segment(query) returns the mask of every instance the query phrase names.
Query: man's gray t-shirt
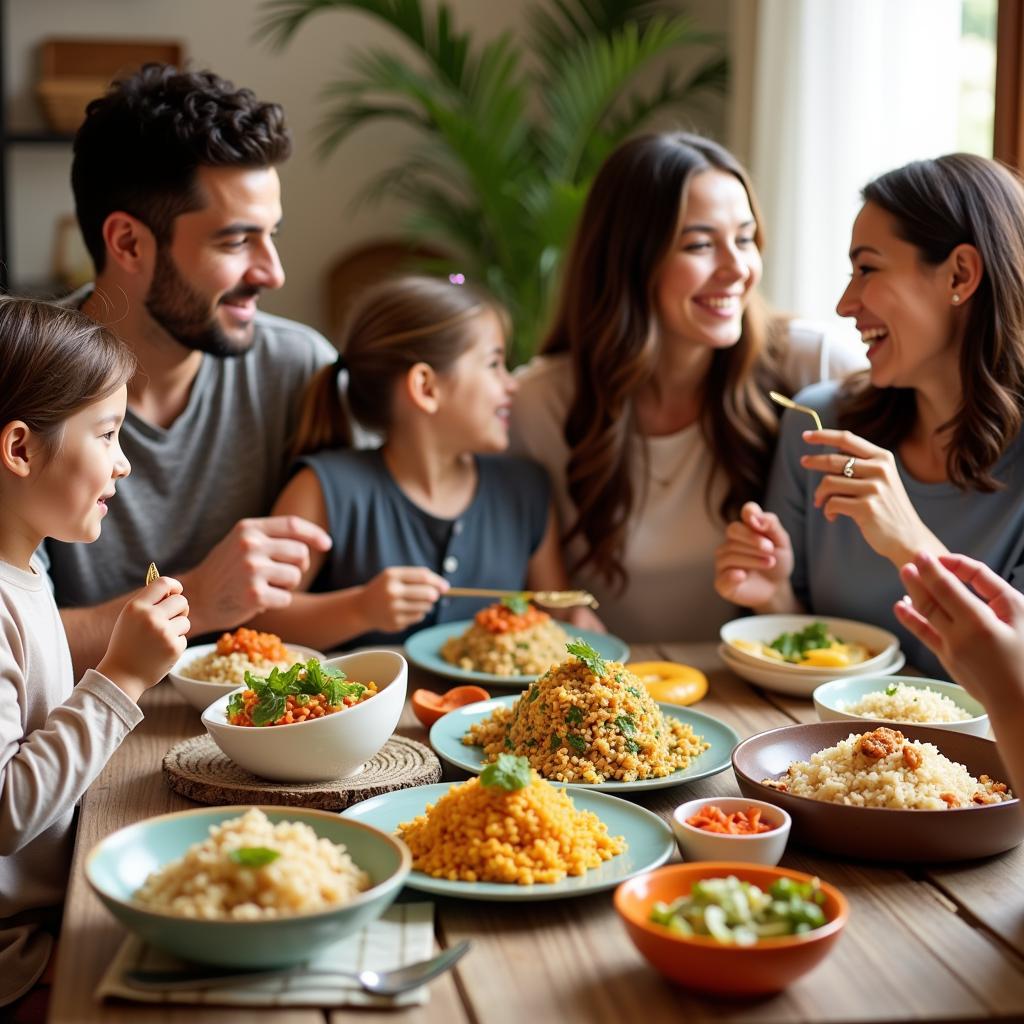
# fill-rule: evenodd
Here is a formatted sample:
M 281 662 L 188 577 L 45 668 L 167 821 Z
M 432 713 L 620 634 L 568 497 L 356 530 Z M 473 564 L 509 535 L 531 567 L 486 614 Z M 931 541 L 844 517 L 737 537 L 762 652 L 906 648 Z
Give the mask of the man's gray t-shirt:
M 264 313 L 256 314 L 254 343 L 244 355 L 227 359 L 205 355 L 183 411 L 168 429 L 157 427 L 128 410 L 119 441 L 133 469 L 127 478 L 117 481 L 117 493 L 110 501 L 99 539 L 91 544 L 46 541 L 45 549 L 57 604 L 62 607 L 91 606 L 143 585 L 147 563 L 155 562 L 162 574 L 175 576 L 196 566 L 241 518 L 267 515 L 284 483 L 288 449 L 305 386 L 316 369 L 331 361 L 337 353 L 321 335 L 304 325 Z

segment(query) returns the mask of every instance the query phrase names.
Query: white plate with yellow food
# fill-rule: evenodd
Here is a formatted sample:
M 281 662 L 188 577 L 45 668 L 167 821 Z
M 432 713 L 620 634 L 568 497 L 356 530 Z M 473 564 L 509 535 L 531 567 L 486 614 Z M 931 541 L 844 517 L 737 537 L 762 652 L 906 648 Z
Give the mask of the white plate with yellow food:
M 533 773 L 527 800 L 512 792 L 507 797 L 509 805 L 488 809 L 483 804 L 484 785 L 478 777 L 463 783 L 442 783 L 389 793 L 357 804 L 341 815 L 388 833 L 401 835 L 413 849 L 414 867 L 405 884 L 410 888 L 443 896 L 492 901 L 529 901 L 573 897 L 610 889 L 626 879 L 666 862 L 674 852 L 674 837 L 668 825 L 653 812 L 604 793 L 575 789 L 569 791 L 542 781 Z M 527 826 L 558 842 L 557 868 L 572 864 L 582 848 L 604 850 L 582 874 L 568 874 L 553 881 L 508 881 L 453 879 L 429 873 L 448 869 L 452 874 L 487 873 L 491 860 L 478 856 L 472 863 L 459 852 L 471 844 L 474 821 L 492 818 L 496 829 L 512 819 L 525 827 L 509 835 L 489 834 L 497 846 L 521 843 Z M 427 829 L 456 830 L 444 844 L 432 844 Z M 443 853 L 444 865 L 423 860 Z M 502 871 L 500 854 L 493 862 L 493 870 Z M 438 814 L 446 818 L 431 825 L 431 816 Z M 467 814 L 464 803 L 479 814 Z
M 730 646 L 720 644 L 718 651 L 721 660 L 736 675 L 765 689 L 794 697 L 811 698 L 816 687 L 822 683 L 837 678 L 857 678 L 858 674 L 837 676 L 834 670 L 825 669 L 815 670 L 803 669 L 799 672 L 793 669 L 764 667 L 740 660 L 733 655 Z M 864 673 L 874 676 L 884 676 L 899 672 L 905 664 L 906 659 L 901 650 L 897 650 L 891 660 Z
M 898 638 L 891 632 L 880 627 L 854 620 L 802 614 L 752 615 L 730 621 L 721 627 L 720 636 L 735 661 L 775 670 L 793 671 L 802 674 L 828 672 L 831 677 L 863 674 L 891 662 L 899 647 Z

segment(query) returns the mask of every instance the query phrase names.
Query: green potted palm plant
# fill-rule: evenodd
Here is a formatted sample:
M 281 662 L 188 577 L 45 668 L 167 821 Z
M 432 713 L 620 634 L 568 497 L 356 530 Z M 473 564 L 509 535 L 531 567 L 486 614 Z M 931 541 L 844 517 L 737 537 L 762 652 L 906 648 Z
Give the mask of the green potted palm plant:
M 450 8 L 442 2 L 429 9 L 419 0 L 268 0 L 257 33 L 281 49 L 311 16 L 330 10 L 358 12 L 388 25 L 406 44 L 406 53 L 377 48 L 351 54 L 348 74 L 326 85 L 322 141 L 324 152 L 338 146 L 363 124 L 386 117 L 414 127 L 417 137 L 405 159 L 379 177 L 360 199 L 388 196 L 403 199 L 412 211 L 409 228 L 413 236 L 449 251 L 459 267 L 491 289 L 509 308 L 515 325 L 511 358 L 519 362 L 532 352 L 545 320 L 561 256 L 571 235 L 592 176 L 607 153 L 661 110 L 683 109 L 703 93 L 723 91 L 729 69 L 716 38 L 701 31 L 676 5 L 650 0 L 548 0 L 529 7 L 522 39 L 508 32 L 482 43 L 456 27 Z M 637 86 L 638 73 L 662 56 L 697 46 L 711 53 L 686 75 L 669 68 L 654 85 Z

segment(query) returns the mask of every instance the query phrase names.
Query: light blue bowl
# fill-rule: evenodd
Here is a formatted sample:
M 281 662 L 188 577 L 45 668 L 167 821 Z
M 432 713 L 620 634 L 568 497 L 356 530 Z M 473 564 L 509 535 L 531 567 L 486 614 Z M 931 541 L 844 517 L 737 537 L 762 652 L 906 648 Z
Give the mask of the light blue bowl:
M 153 946 L 187 960 L 238 968 L 265 968 L 297 964 L 310 958 L 317 950 L 353 932 L 380 916 L 394 900 L 411 869 L 411 855 L 404 843 L 378 829 L 323 811 L 290 807 L 259 807 L 273 823 L 289 821 L 307 823 L 319 836 L 344 845 L 355 864 L 370 874 L 371 888 L 344 905 L 329 910 L 257 921 L 227 921 L 190 919 L 147 908 L 132 898 L 149 874 L 183 855 L 188 847 L 206 838 L 209 827 L 245 813 L 247 806 L 204 808 L 154 817 L 122 829 L 104 838 L 90 853 L 85 868 L 88 881 L 106 907 L 119 921 Z
M 919 689 L 927 688 L 950 699 L 973 717 L 959 722 L 925 722 L 905 723 L 951 730 L 984 737 L 989 733 L 989 720 L 984 706 L 959 685 L 946 681 L 913 676 L 887 675 L 832 680 L 817 687 L 813 693 L 814 704 L 820 721 L 838 720 L 862 723 L 869 721 L 885 721 L 881 719 L 871 719 L 843 710 L 840 705 L 849 706 L 870 693 L 881 690 L 894 683 L 901 683 Z M 891 722 L 889 724 L 898 725 L 903 723 Z

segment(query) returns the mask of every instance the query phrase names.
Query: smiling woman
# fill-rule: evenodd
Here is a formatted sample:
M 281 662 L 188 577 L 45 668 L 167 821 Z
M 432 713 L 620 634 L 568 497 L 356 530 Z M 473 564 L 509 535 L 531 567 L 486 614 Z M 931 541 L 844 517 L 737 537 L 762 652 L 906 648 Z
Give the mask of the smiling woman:
M 871 367 L 842 387 L 822 384 L 799 397 L 841 430 L 802 431 L 806 421 L 787 415 L 768 495 L 769 514 L 748 505 L 719 556 L 717 586 L 722 595 L 760 611 L 806 610 L 874 622 L 899 632 L 913 664 L 933 674 L 942 671 L 933 656 L 897 623 L 889 609 L 904 593 L 896 570 L 920 549 L 935 554 L 958 549 L 984 562 L 1019 589 L 1024 585 L 1024 399 L 1024 189 L 1016 176 L 992 161 L 962 153 L 906 165 L 871 182 L 863 191 L 865 204 L 854 224 L 850 249 L 853 272 L 837 311 L 854 319 L 867 346 Z
M 608 628 L 633 640 L 711 639 L 736 610 L 712 596 L 713 552 L 744 501 L 762 497 L 777 431 L 777 411 L 766 395 L 773 389 L 789 394 L 803 386 L 863 366 L 862 353 L 837 345 L 814 326 L 766 314 L 756 292 L 761 276 L 762 223 L 746 172 L 729 152 L 708 139 L 683 133 L 640 136 L 621 145 L 600 168 L 589 194 L 565 271 L 560 306 L 541 355 L 522 372 L 513 406 L 513 446 L 544 463 L 552 479 L 574 581 L 597 595 Z

